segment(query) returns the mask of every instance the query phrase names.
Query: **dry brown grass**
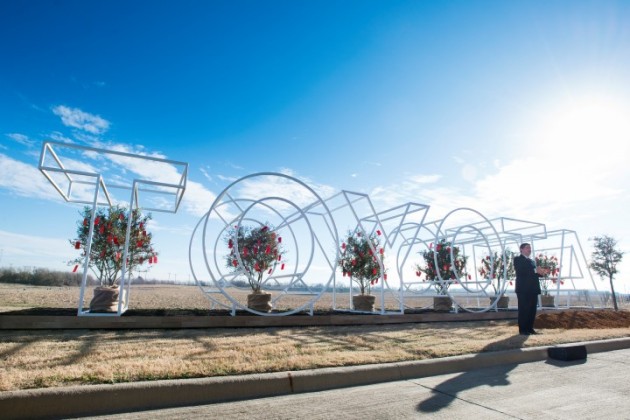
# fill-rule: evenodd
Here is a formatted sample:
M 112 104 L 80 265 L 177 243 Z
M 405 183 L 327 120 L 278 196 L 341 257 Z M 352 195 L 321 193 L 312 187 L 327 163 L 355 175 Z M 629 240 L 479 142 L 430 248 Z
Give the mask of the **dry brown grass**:
M 511 321 L 432 323 L 376 326 L 286 328 L 104 331 L 77 330 L 45 331 L 0 331 L 0 391 L 79 384 L 111 383 L 146 380 L 202 377 L 280 371 L 425 359 L 497 350 L 630 336 L 630 328 L 586 329 L 544 329 L 542 335 L 531 336 L 524 342 L 515 334 L 516 326 Z M 0 285 L 0 308 L 11 309 L 41 306 L 52 307 L 76 307 L 77 290 L 70 288 L 32 288 L 20 286 L 11 288 Z M 155 297 L 144 301 L 142 291 L 134 290 L 134 308 L 209 308 L 205 297 L 197 290 L 198 300 L 191 294 L 190 300 L 182 301 L 183 291 L 166 287 Z M 163 307 L 162 293 L 172 296 Z M 68 293 L 76 295 L 73 301 Z

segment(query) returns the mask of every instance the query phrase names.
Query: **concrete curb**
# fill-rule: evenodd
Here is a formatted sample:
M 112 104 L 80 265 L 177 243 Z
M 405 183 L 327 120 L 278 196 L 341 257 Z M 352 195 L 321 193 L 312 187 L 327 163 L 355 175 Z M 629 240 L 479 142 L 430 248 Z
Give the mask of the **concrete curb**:
M 63 418 L 77 416 L 109 414 L 141 410 L 214 403 L 308 392 L 418 378 L 465 371 L 505 364 L 515 364 L 546 360 L 548 346 L 484 353 L 427 360 L 286 372 L 181 380 L 167 380 L 109 385 L 79 386 L 0 392 L 0 411 L 3 419 L 46 418 Z M 588 353 L 593 353 L 630 348 L 630 338 L 566 344 L 561 346 L 585 345 Z

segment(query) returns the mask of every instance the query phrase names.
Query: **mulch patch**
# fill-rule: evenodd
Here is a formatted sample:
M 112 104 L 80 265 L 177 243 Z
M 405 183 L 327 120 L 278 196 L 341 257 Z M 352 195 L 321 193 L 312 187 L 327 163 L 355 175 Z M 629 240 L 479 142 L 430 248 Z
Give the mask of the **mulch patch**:
M 582 310 L 548 311 L 538 314 L 535 324 L 535 328 L 546 329 L 591 329 L 630 328 L 630 311 L 615 311 L 608 309 L 600 309 L 598 310 Z M 223 309 L 131 309 L 123 314 L 124 317 L 135 316 L 231 316 L 231 312 Z M 60 316 L 77 316 L 77 310 L 72 308 L 30 308 L 26 309 L 0 313 L 0 315 Z M 354 315 L 361 316 L 365 314 L 341 311 L 320 310 L 314 312 L 314 316 L 339 315 Z M 259 316 L 240 309 L 235 315 L 239 316 Z M 404 311 L 408 313 L 428 313 L 434 311 L 426 310 L 420 311 Z M 309 313 L 301 312 L 293 315 L 304 316 L 309 316 Z
M 162 309 L 154 308 L 152 309 L 129 309 L 121 315 L 124 317 L 136 316 L 145 317 L 194 316 L 232 316 L 231 311 L 226 309 L 188 309 L 176 308 Z M 39 308 L 29 308 L 3 312 L 0 312 L 0 315 L 59 316 L 77 316 L 77 308 L 51 308 L 41 307 Z M 369 314 L 350 311 L 338 310 L 313 310 L 313 316 L 350 315 L 355 315 L 360 316 Z M 405 311 L 405 314 L 418 314 L 436 312 L 428 309 L 412 309 Z M 251 312 L 244 310 L 236 310 L 236 316 L 260 316 Z M 291 315 L 295 316 L 310 316 L 309 311 L 301 311 Z
M 570 310 L 564 311 L 539 313 L 535 322 L 535 327 L 542 329 L 597 329 L 620 328 L 626 328 L 630 327 L 630 312 L 624 310 L 620 311 L 606 310 Z

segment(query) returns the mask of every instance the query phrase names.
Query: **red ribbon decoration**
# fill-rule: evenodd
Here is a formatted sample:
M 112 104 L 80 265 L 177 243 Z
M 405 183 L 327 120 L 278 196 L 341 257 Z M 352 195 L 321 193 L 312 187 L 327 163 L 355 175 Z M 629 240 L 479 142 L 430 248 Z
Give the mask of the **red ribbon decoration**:
M 421 276 L 421 272 L 420 271 L 416 271 L 416 276 L 420 277 Z
M 265 250 L 265 254 L 269 254 L 271 249 L 270 250 L 270 245 L 267 245 Z
M 234 267 L 237 267 L 238 265 L 238 263 L 236 259 L 232 261 L 232 263 Z
M 281 270 L 284 270 L 285 266 L 285 265 L 283 262 L 281 265 Z
M 383 255 L 384 254 L 384 250 L 382 247 L 380 250 L 380 254 Z
M 156 256 L 154 256 L 154 263 L 158 263 L 158 257 Z
M 233 241 L 230 239 L 228 242 L 228 248 L 230 248 L 230 250 L 233 246 Z
M 382 235 L 381 234 L 381 232 L 382 231 L 378 230 L 376 231 L 378 236 Z
M 142 247 L 143 242 L 140 240 L 138 241 L 137 242 L 137 247 L 140 247 L 138 248 Z
M 89 219 L 85 218 L 84 217 L 83 226 L 87 226 L 88 224 L 88 220 Z
M 268 274 L 271 274 L 272 273 L 272 269 L 271 268 L 268 270 Z
M 80 249 L 80 241 L 76 241 L 75 245 L 75 249 Z
M 98 225 L 100 222 L 100 217 L 96 217 L 95 221 L 94 222 L 95 225 Z
M 343 245 L 342 246 L 341 245 L 342 249 L 346 249 L 346 245 L 345 242 L 341 244 Z
M 247 257 L 248 253 L 248 249 L 246 247 L 245 249 L 244 247 L 243 252 L 244 257 Z
M 372 273 L 374 275 L 378 274 L 377 273 L 377 269 L 375 268 L 373 268 Z
M 260 267 L 258 263 L 255 263 L 255 271 L 260 271 Z
M 77 271 L 78 267 L 78 265 L 75 265 L 72 271 L 74 273 Z
M 105 228 L 104 224 L 103 226 L 102 224 L 99 229 L 99 233 L 102 234 L 104 234 Z
M 282 238 L 280 237 L 278 237 L 278 242 L 281 243 L 282 242 Z

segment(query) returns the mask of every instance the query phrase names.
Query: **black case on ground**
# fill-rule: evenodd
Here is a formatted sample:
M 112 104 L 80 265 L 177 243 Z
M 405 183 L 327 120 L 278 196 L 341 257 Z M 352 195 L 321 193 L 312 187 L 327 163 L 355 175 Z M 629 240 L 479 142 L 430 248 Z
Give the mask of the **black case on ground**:
M 564 361 L 568 361 L 583 360 L 587 358 L 587 351 L 585 345 L 579 345 L 575 346 L 571 346 L 553 347 L 548 348 L 548 357 L 552 359 Z

